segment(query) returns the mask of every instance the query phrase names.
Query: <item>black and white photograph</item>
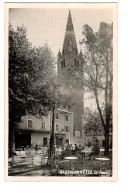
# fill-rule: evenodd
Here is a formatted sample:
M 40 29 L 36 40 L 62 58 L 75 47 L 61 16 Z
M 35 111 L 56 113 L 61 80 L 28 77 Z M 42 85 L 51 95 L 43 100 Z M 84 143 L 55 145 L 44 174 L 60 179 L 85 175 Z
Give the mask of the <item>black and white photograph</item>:
M 31 3 L 5 3 L 6 17 L 5 23 L 6 35 L 6 59 L 5 63 L 6 83 L 6 113 L 5 136 L 5 180 L 10 181 L 49 181 L 116 181 L 117 177 L 117 3 Z

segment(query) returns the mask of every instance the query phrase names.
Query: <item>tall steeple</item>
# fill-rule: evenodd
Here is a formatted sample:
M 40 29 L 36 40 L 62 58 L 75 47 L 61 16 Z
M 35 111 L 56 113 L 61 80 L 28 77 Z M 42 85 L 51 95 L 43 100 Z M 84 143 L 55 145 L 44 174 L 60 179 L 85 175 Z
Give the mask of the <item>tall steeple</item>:
M 71 13 L 69 9 L 68 21 L 67 22 L 66 31 L 74 31 L 72 20 Z
M 82 82 L 83 78 L 83 59 L 82 52 L 78 53 L 73 23 L 72 21 L 71 12 L 69 11 L 68 17 L 65 34 L 62 53 L 58 52 L 57 65 L 57 72 L 61 82 L 63 99 L 63 106 L 64 108 L 68 108 L 72 113 L 73 111 L 73 130 L 70 134 L 71 142 L 71 144 L 81 144 L 81 142 L 83 146 L 84 139 L 82 136 L 82 125 L 83 105 L 83 85 L 77 80 L 76 73 L 81 79 Z
M 78 50 L 77 51 L 77 47 L 76 40 L 74 30 L 72 19 L 70 9 L 69 11 L 68 20 L 67 22 L 65 36 L 63 46 L 63 51 L 62 49 L 63 54 L 67 53 L 68 51 L 69 46 L 71 45 L 72 49 L 72 50 L 76 55 Z

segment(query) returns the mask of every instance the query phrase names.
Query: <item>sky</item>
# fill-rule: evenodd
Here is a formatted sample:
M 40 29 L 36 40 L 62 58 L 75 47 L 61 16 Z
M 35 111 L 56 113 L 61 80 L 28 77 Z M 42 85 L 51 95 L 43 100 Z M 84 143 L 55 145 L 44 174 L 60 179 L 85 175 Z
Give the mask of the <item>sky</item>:
M 59 47 L 62 51 L 62 47 L 64 38 L 68 15 L 69 9 L 44 9 L 24 8 L 10 8 L 9 17 L 9 19 L 15 30 L 17 26 L 22 26 L 23 23 L 27 29 L 29 41 L 33 43 L 31 44 L 34 46 L 42 46 L 46 41 L 53 52 L 56 57 L 59 50 Z M 78 48 L 79 50 L 81 46 L 78 44 L 82 37 L 82 28 L 84 24 L 87 24 L 92 27 L 94 31 L 98 31 L 99 26 L 100 22 L 105 21 L 103 22 L 111 23 L 112 21 L 112 10 L 110 9 L 70 9 L 72 17 Z
M 21 26 L 23 25 L 27 28 L 28 38 L 32 45 L 37 47 L 43 45 L 47 42 L 48 45 L 51 49 L 54 54 L 55 58 L 57 56 L 59 49 L 62 51 L 62 49 L 64 38 L 67 21 L 69 10 L 71 11 L 72 18 L 78 49 L 78 50 L 82 49 L 80 45 L 79 46 L 79 41 L 82 40 L 82 29 L 84 24 L 88 24 L 94 31 L 94 32 L 98 31 L 99 26 L 100 22 L 105 22 L 109 23 L 113 22 L 113 18 L 112 9 L 103 9 L 99 8 L 93 9 L 95 8 L 84 9 L 70 8 L 72 9 L 66 8 L 59 9 L 57 8 L 50 8 L 52 9 L 44 8 L 10 8 L 9 11 L 9 20 L 15 30 L 17 26 Z M 84 103 L 85 107 L 88 106 L 88 102 L 87 95 L 85 95 L 84 98 Z M 91 108 L 95 107 L 95 102 L 91 101 L 91 103 L 89 103 L 89 107 Z

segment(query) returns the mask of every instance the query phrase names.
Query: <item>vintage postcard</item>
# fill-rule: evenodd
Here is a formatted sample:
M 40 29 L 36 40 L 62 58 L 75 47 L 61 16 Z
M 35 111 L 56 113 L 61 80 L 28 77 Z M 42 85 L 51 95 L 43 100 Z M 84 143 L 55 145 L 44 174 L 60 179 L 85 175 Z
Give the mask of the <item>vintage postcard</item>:
M 5 181 L 117 181 L 117 3 L 5 3 L 5 104 Z

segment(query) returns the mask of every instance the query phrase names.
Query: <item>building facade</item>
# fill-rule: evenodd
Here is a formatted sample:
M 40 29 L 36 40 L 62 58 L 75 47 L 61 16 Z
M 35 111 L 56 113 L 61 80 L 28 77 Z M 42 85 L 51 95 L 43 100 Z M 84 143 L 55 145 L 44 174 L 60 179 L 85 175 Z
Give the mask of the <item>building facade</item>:
M 49 146 L 50 136 L 50 135 L 52 128 L 52 117 L 51 113 L 47 116 L 43 116 L 41 117 L 29 115 L 22 117 L 21 122 L 20 124 L 19 122 L 19 127 L 16 131 L 15 136 L 15 148 L 24 148 L 27 146 L 31 146 L 35 147 L 36 145 L 39 146 Z M 54 136 L 54 141 L 57 148 L 63 148 L 66 142 L 70 144 L 72 142 L 71 138 L 71 134 L 73 131 L 73 113 L 65 110 L 57 109 L 56 111 L 55 109 L 55 113 Z

